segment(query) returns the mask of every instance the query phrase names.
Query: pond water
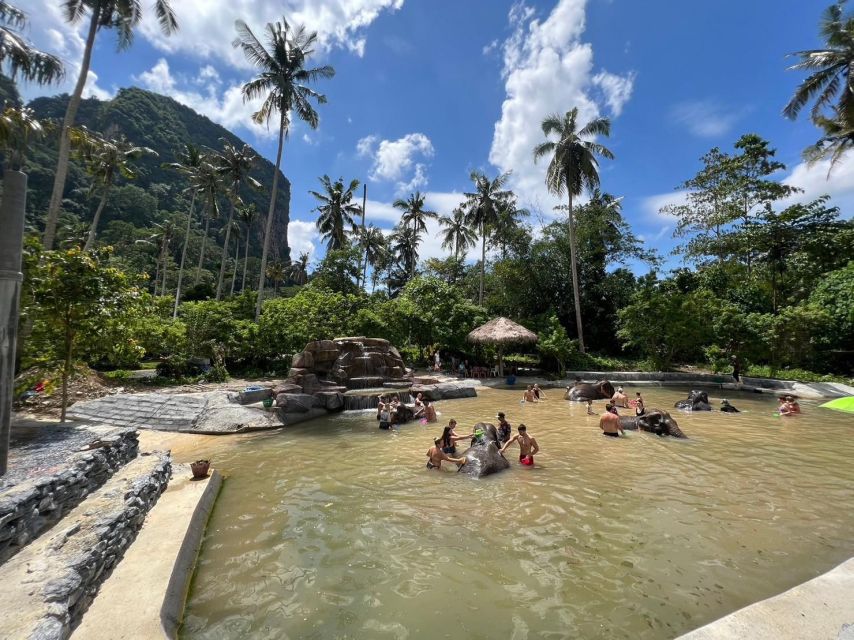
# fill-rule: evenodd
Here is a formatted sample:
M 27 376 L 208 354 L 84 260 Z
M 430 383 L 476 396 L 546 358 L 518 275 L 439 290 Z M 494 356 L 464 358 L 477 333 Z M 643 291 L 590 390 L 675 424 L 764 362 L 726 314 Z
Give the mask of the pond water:
M 621 439 L 604 438 L 582 404 L 564 402 L 560 390 L 549 390 L 545 403 L 520 406 L 520 392 L 482 389 L 478 398 L 437 403 L 440 424 L 409 424 L 392 433 L 378 430 L 372 412 L 352 412 L 261 435 L 205 441 L 205 451 L 227 478 L 208 526 L 187 607 L 181 638 L 403 639 L 438 638 L 670 638 L 822 573 L 854 554 L 854 417 L 802 401 L 803 416 L 776 418 L 774 397 L 734 393 L 728 397 L 744 414 L 682 413 L 671 408 L 689 389 L 642 389 L 647 407 L 668 407 L 690 439 L 682 441 L 633 432 Z M 480 420 L 495 422 L 496 411 L 503 409 L 512 425 L 525 422 L 542 447 L 534 468 L 521 467 L 513 456 L 510 470 L 478 480 L 448 470 L 427 472 L 425 452 L 451 416 L 465 429 Z

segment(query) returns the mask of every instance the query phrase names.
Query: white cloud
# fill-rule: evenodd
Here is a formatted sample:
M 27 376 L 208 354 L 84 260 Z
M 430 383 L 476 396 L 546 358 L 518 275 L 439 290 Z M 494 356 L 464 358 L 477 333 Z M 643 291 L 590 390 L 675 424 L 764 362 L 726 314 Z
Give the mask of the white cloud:
M 357 142 L 356 149 L 359 156 L 372 158 L 373 162 L 368 177 L 374 181 L 396 182 L 396 193 L 403 194 L 425 187 L 428 181 L 426 174 L 427 166 L 422 162 L 416 162 L 418 158 L 431 158 L 435 152 L 430 139 L 422 133 L 414 132 L 395 140 L 381 140 L 375 135 L 366 136 Z
M 498 39 L 495 39 L 483 47 L 482 51 L 483 55 L 487 56 L 492 54 L 498 49 L 500 44 Z
M 854 153 L 848 153 L 837 164 L 829 174 L 830 164 L 829 160 L 817 162 L 812 165 L 803 162 L 795 166 L 781 182 L 799 188 L 804 192 L 793 195 L 780 204 L 786 206 L 799 202 L 810 202 L 823 195 L 831 195 L 831 204 L 840 207 L 842 215 L 850 218 L 854 213 Z
M 510 185 L 521 198 L 522 204 L 540 209 L 548 215 L 553 215 L 551 208 L 557 201 L 547 192 L 544 182 L 546 162 L 534 163 L 533 148 L 544 139 L 539 125 L 543 118 L 552 113 L 563 113 L 577 106 L 581 124 L 601 114 L 603 110 L 595 98 L 601 97 L 614 116 L 618 116 L 631 94 L 635 74 L 621 76 L 602 71 L 594 75 L 592 46 L 580 40 L 585 28 L 585 0 L 561 0 L 543 21 L 535 18 L 535 10 L 520 2 L 511 7 L 509 21 L 515 30 L 503 44 L 503 74 L 506 94 L 500 119 L 496 122 L 489 159 L 501 172 L 512 170 Z
M 288 244 L 291 250 L 291 258 L 296 259 L 300 253 L 308 252 L 310 256 L 313 256 L 317 246 L 320 242 L 320 237 L 318 232 L 314 223 L 298 220 L 291 220 L 288 225 Z
M 393 12 L 401 8 L 404 0 L 288 0 L 278 3 L 249 0 L 182 0 L 172 4 L 180 26 L 179 32 L 167 37 L 162 34 L 153 11 L 147 6 L 141 29 L 142 35 L 161 51 L 172 54 L 181 53 L 205 59 L 219 59 L 235 67 L 246 68 L 250 66 L 240 51 L 231 45 L 236 35 L 234 24 L 237 19 L 243 19 L 260 39 L 264 40 L 265 25 L 270 22 L 281 21 L 283 14 L 291 25 L 304 24 L 310 30 L 318 32 L 318 49 L 322 52 L 338 47 L 347 49 L 359 57 L 363 56 L 366 44 L 365 30 L 383 11 Z
M 672 118 L 687 128 L 689 132 L 698 137 L 713 138 L 727 134 L 745 114 L 745 110 L 735 110 L 712 100 L 699 100 L 678 103 L 672 107 L 671 114 Z
M 193 79 L 178 77 L 172 74 L 169 64 L 165 58 L 160 58 L 152 68 L 132 78 L 143 87 L 170 97 L 202 114 L 229 129 L 243 128 L 251 131 L 260 137 L 272 137 L 277 135 L 277 131 L 255 123 L 251 119 L 251 115 L 260 107 L 260 100 L 252 101 L 244 103 L 240 85 L 233 85 L 222 91 L 219 75 L 206 66 L 202 68 L 197 76 Z M 207 83 L 202 85 L 199 81 L 203 76 L 207 76 Z
M 641 202 L 641 209 L 644 214 L 646 219 L 652 222 L 656 222 L 667 221 L 671 223 L 675 222 L 675 217 L 666 213 L 662 213 L 661 209 L 666 206 L 673 205 L 682 205 L 687 203 L 687 192 L 683 191 L 676 191 L 668 193 L 660 194 L 645 197 Z
M 87 80 L 83 90 L 82 97 L 87 98 L 93 97 L 102 100 L 110 100 L 114 95 L 116 91 L 110 91 L 102 88 L 97 85 L 98 77 L 96 73 L 90 70 L 87 75 Z

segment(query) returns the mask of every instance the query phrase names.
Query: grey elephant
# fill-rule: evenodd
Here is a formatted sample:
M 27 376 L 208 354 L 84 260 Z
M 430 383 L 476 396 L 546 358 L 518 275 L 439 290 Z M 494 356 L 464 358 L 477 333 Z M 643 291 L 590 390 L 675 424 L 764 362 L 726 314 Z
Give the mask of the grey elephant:
M 501 454 L 497 430 L 493 424 L 487 423 L 478 423 L 474 425 L 473 431 L 476 435 L 472 440 L 472 445 L 462 454 L 467 462 L 459 468 L 459 472 L 478 478 L 500 472 L 510 467 L 510 462 Z
M 683 439 L 687 438 L 676 422 L 667 411 L 655 408 L 649 408 L 642 416 L 620 416 L 620 421 L 621 425 L 624 430 L 640 430 L 652 433 L 661 436 L 670 436 Z
M 708 395 L 705 391 L 693 390 L 689 392 L 688 399 L 677 401 L 673 407 L 680 409 L 694 411 L 711 411 L 711 407 L 709 403 Z
M 594 383 L 576 383 L 575 386 L 568 388 L 564 396 L 564 400 L 577 401 L 582 401 L 612 398 L 615 392 L 614 388 L 608 380 L 601 380 Z

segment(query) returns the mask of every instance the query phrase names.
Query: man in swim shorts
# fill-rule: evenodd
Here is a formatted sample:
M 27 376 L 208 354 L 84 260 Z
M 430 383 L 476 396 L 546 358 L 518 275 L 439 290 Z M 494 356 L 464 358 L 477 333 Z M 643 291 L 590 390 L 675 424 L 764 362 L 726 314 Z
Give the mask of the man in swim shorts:
M 618 387 L 618 388 L 612 397 L 611 402 L 616 406 L 628 408 L 628 397 L 626 396 L 622 387 Z
M 599 424 L 604 436 L 614 437 L 618 437 L 624 433 L 618 416 L 611 412 L 610 409 L 612 406 L 609 402 L 606 406 L 606 410 L 600 418 Z
M 531 385 L 528 385 L 526 390 L 523 394 L 523 402 L 538 402 L 537 396 L 535 394 Z
M 448 461 L 462 466 L 466 462 L 466 458 L 453 458 L 447 455 L 442 449 L 442 442 L 440 438 L 434 439 L 434 446 L 427 451 L 428 460 L 426 466 L 427 470 L 434 469 L 440 470 L 442 461 Z
M 520 463 L 526 466 L 534 466 L 534 455 L 538 453 L 540 449 L 535 438 L 527 433 L 527 429 L 524 424 L 520 424 L 517 428 L 518 433 L 505 443 L 501 450 L 502 456 L 507 448 L 515 442 L 518 442 L 520 449 L 520 455 L 519 459 Z

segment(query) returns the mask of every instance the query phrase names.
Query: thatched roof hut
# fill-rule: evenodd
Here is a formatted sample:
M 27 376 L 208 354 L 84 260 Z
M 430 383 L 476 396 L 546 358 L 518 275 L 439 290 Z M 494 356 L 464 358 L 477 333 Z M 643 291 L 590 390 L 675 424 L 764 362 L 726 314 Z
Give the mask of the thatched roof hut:
M 503 370 L 502 351 L 504 346 L 510 344 L 533 343 L 538 342 L 538 336 L 526 328 L 504 317 L 498 317 L 475 329 L 469 333 L 467 337 L 468 341 L 475 343 L 496 345 L 498 349 L 499 376 L 503 376 Z

